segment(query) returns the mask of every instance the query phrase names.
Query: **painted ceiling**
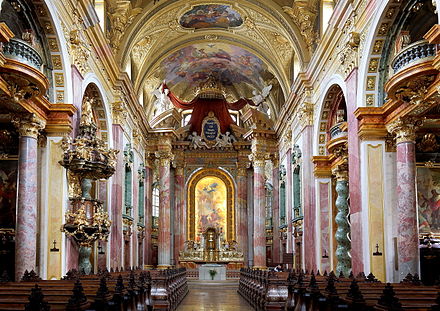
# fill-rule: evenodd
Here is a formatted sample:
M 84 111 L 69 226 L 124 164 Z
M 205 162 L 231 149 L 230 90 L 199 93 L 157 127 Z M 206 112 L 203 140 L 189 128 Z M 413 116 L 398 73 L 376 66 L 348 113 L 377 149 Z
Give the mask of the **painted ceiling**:
M 257 88 L 262 88 L 264 84 L 264 80 L 261 76 L 267 71 L 267 67 L 262 60 L 253 54 L 239 47 L 224 43 L 201 43 L 185 47 L 172 54 L 162 61 L 161 66 L 164 78 L 170 86 L 178 86 L 178 88 L 183 90 L 197 86 L 201 82 L 206 80 L 210 74 L 215 76 L 226 88 L 237 84 L 247 84 Z
M 243 20 L 239 13 L 227 5 L 210 4 L 208 5 L 198 5 L 194 7 L 189 11 L 188 11 L 181 17 L 179 22 L 182 27 L 199 29 L 204 28 L 222 28 L 237 27 L 243 24 Z
M 119 54 L 123 68 L 131 67 L 131 73 L 135 88 L 139 94 L 143 91 L 146 113 L 153 112 L 152 106 L 156 99 L 152 94 L 165 79 L 173 94 L 186 101 L 194 99 L 194 89 L 211 74 L 215 76 L 226 86 L 227 100 L 231 102 L 244 97 L 251 98 L 254 91 L 259 92 L 269 84 L 274 85 L 267 101 L 275 117 L 289 91 L 293 73 L 299 72 L 298 68 L 308 56 L 305 43 L 301 39 L 301 34 L 283 11 L 282 5 L 292 5 L 291 0 L 276 0 L 276 4 L 272 1 L 259 1 L 257 6 L 251 1 L 226 1 L 214 4 L 210 2 L 182 0 L 163 0 L 152 6 L 145 6 L 142 12 L 138 14 L 122 38 Z M 133 6 L 133 11 L 142 6 L 138 1 Z

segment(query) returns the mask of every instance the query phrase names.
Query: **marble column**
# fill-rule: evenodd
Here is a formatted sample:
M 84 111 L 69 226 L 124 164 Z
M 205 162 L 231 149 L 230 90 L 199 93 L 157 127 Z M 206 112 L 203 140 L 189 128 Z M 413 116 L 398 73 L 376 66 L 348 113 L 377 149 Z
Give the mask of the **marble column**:
M 179 252 L 183 250 L 184 246 L 185 238 L 185 232 L 184 232 L 186 221 L 185 213 L 184 206 L 185 208 L 184 199 L 184 169 L 182 165 L 178 165 L 175 169 L 175 189 L 174 187 L 175 195 L 175 202 L 174 237 L 174 259 L 177 265 L 179 258 Z
M 16 224 L 15 249 L 15 280 L 19 281 L 25 271 L 36 270 L 37 240 L 38 183 L 37 176 L 38 163 L 37 154 L 38 144 L 37 140 L 39 130 L 44 128 L 45 122 L 32 115 L 30 118 L 22 119 L 14 119 L 13 122 L 17 128 L 20 136 L 19 141 L 18 181 L 17 214 Z
M 247 167 L 239 167 L 237 173 L 237 222 L 237 242 L 239 246 L 242 250 L 244 255 L 244 262 L 247 263 L 248 261 L 248 219 L 247 196 Z
M 337 226 L 337 230 L 335 236 L 337 243 L 336 255 L 337 257 L 337 263 L 336 270 L 338 275 L 342 271 L 345 276 L 349 276 L 351 269 L 351 261 L 350 254 L 351 244 L 349 238 L 350 230 L 350 226 L 347 218 L 349 213 L 348 200 L 348 164 L 340 164 L 332 171 L 336 178 L 336 191 L 337 195 L 335 205 L 337 209 L 337 214 L 335 220 Z
M 153 252 L 152 245 L 152 195 L 153 175 L 153 171 L 150 165 L 145 168 L 146 175 L 145 180 L 145 227 L 144 250 L 144 262 L 145 266 L 144 267 L 148 268 L 152 266 L 152 250 Z
M 158 267 L 164 269 L 171 265 L 171 216 L 170 184 L 170 173 L 171 155 L 167 153 L 160 153 L 159 158 L 159 225 L 158 248 Z
M 111 214 L 111 220 L 112 220 L 110 236 L 110 267 L 114 269 L 119 268 L 123 265 L 122 259 L 123 239 L 122 217 L 123 201 L 123 185 L 124 163 L 123 153 L 119 152 L 117 155 L 116 170 L 112 178 L 112 184 Z M 113 138 L 113 147 L 116 149 L 123 150 L 123 137 L 124 133 L 121 124 L 113 124 L 112 128 Z
M 397 188 L 398 237 L 398 255 L 399 273 L 401 281 L 409 273 L 414 274 L 419 272 L 418 226 L 417 221 L 416 190 L 416 184 L 415 133 L 417 129 L 421 124 L 421 120 L 413 118 L 400 118 L 387 126 L 388 131 L 396 135 Z
M 266 218 L 265 211 L 265 157 L 261 154 L 257 153 L 253 154 L 254 180 L 254 243 L 253 247 L 254 251 L 254 268 L 265 269 L 266 267 L 266 241 L 265 218 Z
M 279 202 L 280 202 L 279 197 L 280 182 L 279 181 L 279 166 L 278 159 L 274 159 L 273 162 L 272 181 L 273 179 L 273 194 L 272 207 L 273 215 L 272 213 L 273 225 L 273 242 L 272 263 L 280 263 L 282 258 L 281 257 L 280 249 L 279 228 L 280 224 L 279 213 L 279 207 L 280 209 Z

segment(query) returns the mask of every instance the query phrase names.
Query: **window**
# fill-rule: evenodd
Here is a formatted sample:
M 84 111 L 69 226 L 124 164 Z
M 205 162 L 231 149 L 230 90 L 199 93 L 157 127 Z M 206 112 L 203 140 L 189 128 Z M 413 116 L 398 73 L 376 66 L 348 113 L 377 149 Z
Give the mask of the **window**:
M 159 217 L 159 189 L 157 185 L 153 187 L 152 202 L 152 216 L 155 217 Z

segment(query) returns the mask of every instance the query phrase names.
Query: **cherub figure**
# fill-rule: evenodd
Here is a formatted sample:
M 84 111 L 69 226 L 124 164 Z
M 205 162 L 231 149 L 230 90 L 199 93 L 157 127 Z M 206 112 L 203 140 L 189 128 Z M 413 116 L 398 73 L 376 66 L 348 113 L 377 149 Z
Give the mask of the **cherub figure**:
M 206 142 L 204 142 L 201 136 L 197 135 L 197 131 L 196 133 L 195 131 L 187 137 L 191 140 L 193 148 L 195 149 L 205 147 L 209 149 L 209 147 Z

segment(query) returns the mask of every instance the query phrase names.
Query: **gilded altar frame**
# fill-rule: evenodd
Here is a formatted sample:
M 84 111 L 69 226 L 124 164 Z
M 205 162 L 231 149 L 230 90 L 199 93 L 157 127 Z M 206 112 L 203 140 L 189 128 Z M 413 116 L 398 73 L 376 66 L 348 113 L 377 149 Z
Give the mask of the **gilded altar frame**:
M 235 234 L 235 190 L 233 181 L 227 173 L 219 169 L 204 169 L 195 173 L 191 178 L 188 184 L 187 193 L 187 229 L 187 240 L 191 240 L 194 241 L 196 237 L 195 226 L 195 189 L 197 184 L 202 178 L 211 176 L 219 178 L 225 183 L 227 192 L 226 224 L 227 228 L 227 233 L 226 238 L 228 241 L 232 241 L 236 239 Z

